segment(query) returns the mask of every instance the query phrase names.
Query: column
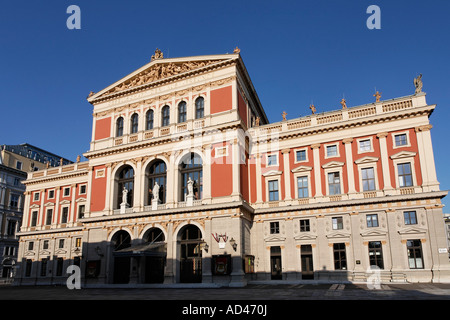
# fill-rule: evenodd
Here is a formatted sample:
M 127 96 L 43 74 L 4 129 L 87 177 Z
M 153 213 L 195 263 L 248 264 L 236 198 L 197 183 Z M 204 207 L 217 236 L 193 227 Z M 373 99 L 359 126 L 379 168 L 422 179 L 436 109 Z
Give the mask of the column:
M 136 171 L 134 177 L 134 188 L 133 203 L 133 207 L 137 209 L 134 210 L 142 211 L 143 209 L 144 204 L 143 199 L 143 189 L 141 185 L 142 177 L 142 158 L 140 158 L 135 162 L 136 166 Z
M 212 144 L 208 144 L 204 146 L 203 145 L 203 149 L 205 162 L 203 166 L 203 184 L 204 182 L 203 190 L 203 200 L 205 200 L 206 204 L 210 204 L 212 202 L 211 189 L 211 169 L 212 161 L 211 156 Z
M 258 152 L 256 155 L 256 189 L 257 193 L 256 202 L 258 204 L 262 203 L 262 186 L 261 167 L 261 156 Z
M 347 167 L 348 187 L 348 192 L 349 194 L 356 193 L 355 186 L 354 173 L 354 169 L 352 151 L 352 144 L 353 138 L 347 138 L 342 140 L 345 146 L 346 166 Z
M 388 194 L 392 194 L 392 190 L 390 172 L 388 154 L 387 147 L 386 138 L 388 134 L 387 132 L 381 132 L 383 133 L 378 133 L 377 136 L 379 140 L 380 148 L 381 160 L 383 176 L 384 189 L 385 195 Z
M 283 155 L 283 161 L 285 189 L 285 196 L 284 200 L 287 201 L 292 200 L 291 188 L 291 184 L 290 182 L 291 178 L 290 163 L 289 159 L 290 149 L 283 149 L 281 151 Z
M 241 191 L 240 188 L 240 156 L 238 139 L 237 138 L 230 142 L 231 143 L 232 153 L 232 197 L 236 200 L 240 200 Z
M 422 177 L 423 192 L 439 191 L 439 183 L 437 179 L 435 166 L 434 155 L 432 145 L 430 128 L 431 129 L 433 125 L 426 125 L 415 128 L 418 146 L 420 166 Z
M 25 231 L 28 224 L 30 214 L 31 214 L 29 209 L 30 205 L 30 199 L 32 196 L 32 192 L 28 191 L 27 190 L 24 194 L 24 206 L 22 220 L 21 228 L 18 230 L 23 231 Z M 1 215 L 0 217 L 0 231 L 2 226 L 1 223 Z M 23 226 L 23 230 L 22 228 Z
M 313 149 L 314 170 L 315 189 L 315 193 L 314 197 L 316 198 L 321 197 L 323 196 L 322 192 L 321 175 L 320 157 L 319 152 L 320 144 L 313 144 L 315 145 L 311 145 L 312 151 Z

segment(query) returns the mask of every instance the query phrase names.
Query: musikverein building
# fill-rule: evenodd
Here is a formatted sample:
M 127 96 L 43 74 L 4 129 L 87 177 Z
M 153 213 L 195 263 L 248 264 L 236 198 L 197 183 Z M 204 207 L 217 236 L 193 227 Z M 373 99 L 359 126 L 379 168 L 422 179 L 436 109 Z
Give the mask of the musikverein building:
M 23 224 L 20 230 L 19 269 L 16 276 L 17 284 L 36 284 L 65 283 L 67 266 L 74 264 L 81 267 L 82 285 L 168 283 L 214 283 L 239 287 L 253 280 L 284 280 L 365 281 L 377 268 L 383 281 L 450 282 L 450 271 L 441 200 L 448 192 L 440 190 L 434 162 L 429 118 L 436 106 L 427 104 L 420 78 L 416 79 L 416 93 L 383 102 L 378 94 L 365 105 L 350 107 L 343 101 L 337 110 L 318 114 L 312 105 L 311 115 L 288 120 L 283 113 L 282 121 L 270 124 L 238 50 L 230 54 L 165 59 L 158 49 L 149 63 L 97 93 L 91 92 L 87 100 L 93 105 L 92 137 L 86 161 L 29 173 L 26 184 Z

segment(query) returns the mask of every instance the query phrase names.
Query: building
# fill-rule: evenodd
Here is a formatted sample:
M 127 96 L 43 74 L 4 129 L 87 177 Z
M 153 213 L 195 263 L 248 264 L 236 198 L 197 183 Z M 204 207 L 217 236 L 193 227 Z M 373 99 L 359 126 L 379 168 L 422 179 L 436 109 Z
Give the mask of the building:
M 425 95 L 418 84 L 415 94 L 383 101 L 377 93 L 375 102 L 349 108 L 343 100 L 341 109 L 318 114 L 312 105 L 311 115 L 287 121 L 285 112 L 282 121 L 270 124 L 237 48 L 232 54 L 171 58 L 166 58 L 157 50 L 149 63 L 97 93 L 91 92 L 87 100 L 93 105 L 92 138 L 86 161 L 30 173 L 26 182 L 25 214 L 20 232 L 18 284 L 66 283 L 66 268 L 72 264 L 80 266 L 83 285 L 167 283 L 215 283 L 240 287 L 252 280 L 284 280 L 365 281 L 378 268 L 382 281 L 450 282 L 450 266 L 447 254 L 440 249 L 447 247 L 441 200 L 448 193 L 439 189 L 434 162 L 429 118 L 436 106 L 427 104 Z
M 0 272 L 0 279 L 2 282 L 11 280 L 14 275 L 19 243 L 16 232 L 20 227 L 23 211 L 25 186 L 21 183 L 27 178 L 27 172 L 36 171 L 47 168 L 47 163 L 52 167 L 57 165 L 70 163 L 70 161 L 49 152 L 33 146 L 29 144 L 22 144 L 20 145 L 2 145 L 0 148 Z

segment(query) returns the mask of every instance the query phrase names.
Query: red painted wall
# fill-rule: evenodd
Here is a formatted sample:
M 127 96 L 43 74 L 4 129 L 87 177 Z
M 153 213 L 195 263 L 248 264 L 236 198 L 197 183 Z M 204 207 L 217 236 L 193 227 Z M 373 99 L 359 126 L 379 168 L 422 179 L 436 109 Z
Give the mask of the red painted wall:
M 98 166 L 94 168 L 92 177 L 91 190 L 91 212 L 99 211 L 104 210 L 105 206 L 106 188 L 106 182 L 107 170 L 106 166 Z M 96 170 L 105 168 L 105 173 L 103 177 L 96 178 Z
M 229 110 L 233 109 L 232 108 L 232 88 L 233 87 L 229 86 L 227 87 L 218 89 L 210 91 L 210 110 L 211 114 L 217 113 Z
M 111 117 L 110 117 L 102 119 L 96 120 L 95 131 L 95 140 L 99 140 L 110 137 L 111 123 Z
M 211 197 L 217 197 L 228 196 L 232 194 L 233 175 L 232 168 L 232 145 L 228 143 L 224 142 L 215 144 L 214 143 L 211 158 L 212 161 L 211 166 Z M 215 158 L 216 148 L 225 147 L 223 146 L 228 146 L 228 155 L 226 156 Z

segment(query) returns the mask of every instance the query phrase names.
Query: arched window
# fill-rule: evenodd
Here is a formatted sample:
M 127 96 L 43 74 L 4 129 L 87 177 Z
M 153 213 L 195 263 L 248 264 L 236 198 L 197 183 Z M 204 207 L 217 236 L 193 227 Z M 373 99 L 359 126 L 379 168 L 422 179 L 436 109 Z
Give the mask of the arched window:
M 186 121 L 186 103 L 185 101 L 181 101 L 178 106 L 178 123 L 182 123 Z
M 180 201 L 185 201 L 185 197 L 188 193 L 188 189 L 187 184 L 190 177 L 193 182 L 193 191 L 194 199 L 197 200 L 202 199 L 202 185 L 203 187 L 202 178 L 202 160 L 200 156 L 194 153 L 190 153 L 189 155 L 185 156 L 180 164 L 179 169 L 181 176 Z
M 162 123 L 161 125 L 162 127 L 169 126 L 170 122 L 170 107 L 166 105 L 162 109 Z
M 148 191 L 148 204 L 151 204 L 154 197 L 153 193 L 158 191 L 157 198 L 159 203 L 166 203 L 166 194 L 167 168 L 165 162 L 161 160 L 157 160 L 150 165 L 147 172 L 148 182 L 149 193 Z M 155 183 L 157 183 L 159 187 L 155 188 Z
M 123 125 L 124 121 L 122 117 L 119 117 L 116 122 L 116 137 L 120 137 L 123 136 Z
M 111 241 L 114 251 L 117 251 L 131 246 L 131 241 L 130 234 L 123 230 L 119 230 L 121 231 L 116 232 L 112 238 Z
M 131 118 L 131 133 L 137 133 L 138 131 L 138 125 L 139 117 L 137 113 L 134 113 Z
M 196 119 L 203 118 L 204 116 L 204 98 L 202 97 L 200 97 L 196 99 L 195 104 L 195 117 Z
M 120 208 L 120 204 L 126 200 L 126 204 L 127 202 L 130 207 L 133 207 L 133 202 L 134 180 L 134 169 L 130 166 L 126 166 L 122 168 L 118 174 L 118 187 L 117 191 L 118 199 L 117 208 Z M 128 199 L 123 199 L 123 197 L 126 193 Z M 128 192 L 123 192 L 125 188 Z
M 146 130 L 150 130 L 153 129 L 154 115 L 154 111 L 151 109 L 147 111 L 146 116 Z
M 146 232 L 143 237 L 144 242 L 161 242 L 165 241 L 165 237 L 163 232 L 161 229 L 157 228 L 152 228 L 147 231 Z

